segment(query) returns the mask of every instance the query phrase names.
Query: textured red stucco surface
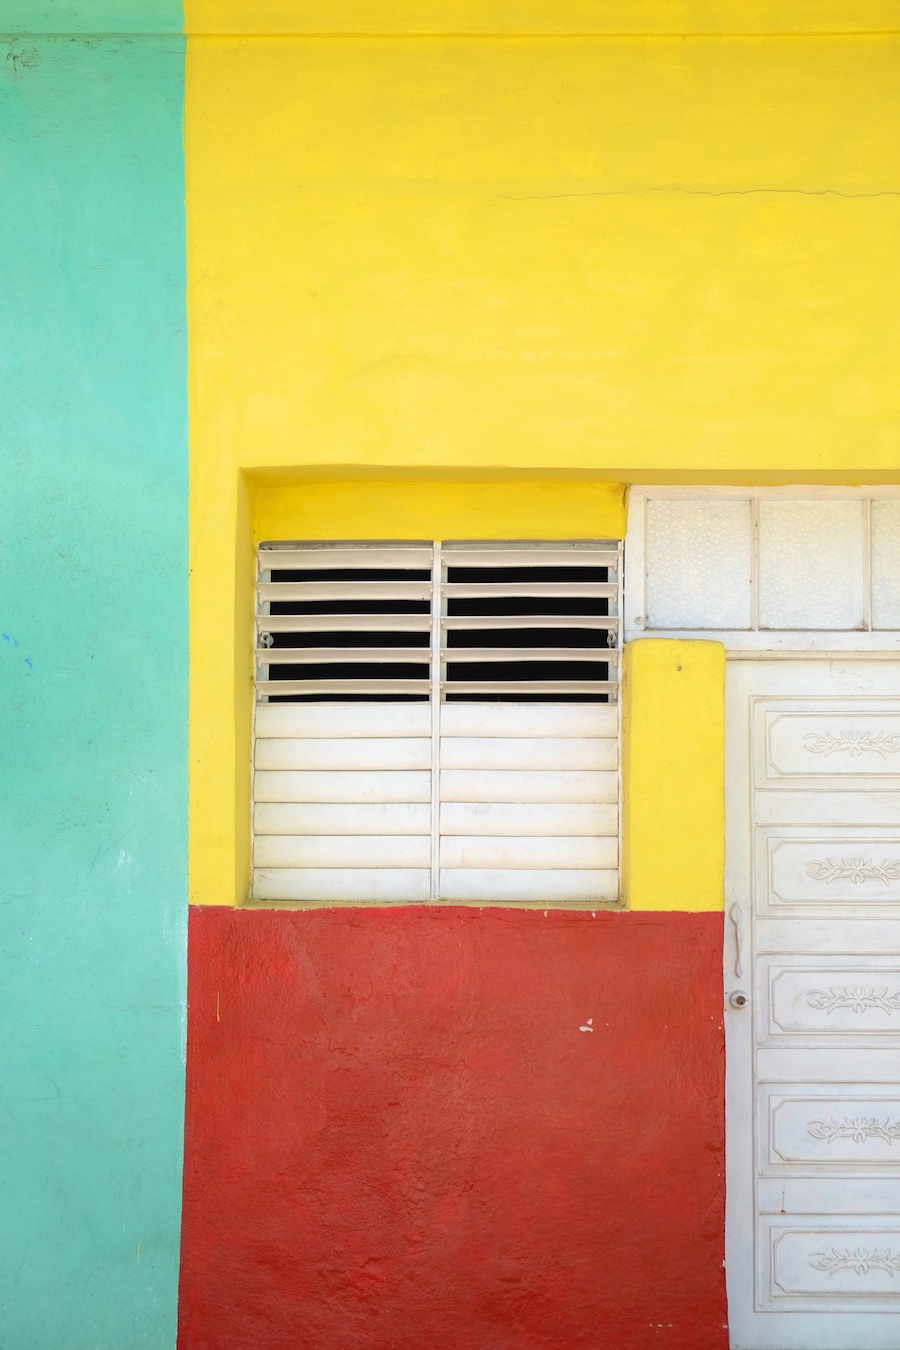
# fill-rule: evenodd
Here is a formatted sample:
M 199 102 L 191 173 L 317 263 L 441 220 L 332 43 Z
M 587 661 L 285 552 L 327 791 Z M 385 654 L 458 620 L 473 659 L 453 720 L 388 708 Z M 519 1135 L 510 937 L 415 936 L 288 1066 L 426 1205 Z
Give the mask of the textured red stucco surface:
M 727 1346 L 723 1268 L 723 1059 L 720 915 L 397 909 L 272 912 L 210 908 L 191 911 L 188 1091 L 180 1350 L 710 1350 Z

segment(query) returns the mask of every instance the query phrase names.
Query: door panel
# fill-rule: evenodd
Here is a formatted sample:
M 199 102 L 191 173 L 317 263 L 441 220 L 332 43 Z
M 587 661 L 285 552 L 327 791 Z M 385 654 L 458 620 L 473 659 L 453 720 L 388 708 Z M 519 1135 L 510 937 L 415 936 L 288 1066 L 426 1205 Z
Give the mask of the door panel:
M 758 1176 L 777 1175 L 800 1164 L 818 1178 L 849 1171 L 856 1175 L 897 1167 L 900 1153 L 900 1088 L 891 1091 L 878 1084 L 766 1084 L 758 1087 Z
M 888 1220 L 880 1217 L 868 1223 L 834 1216 L 813 1216 L 790 1220 L 768 1217 L 760 1219 L 760 1260 L 759 1302 L 762 1309 L 806 1311 L 810 1306 L 844 1316 L 850 1323 L 848 1334 L 854 1336 L 853 1324 L 862 1312 L 876 1309 L 891 1310 L 897 1305 L 896 1280 L 900 1272 L 900 1219 Z
M 807 781 L 811 787 L 839 786 L 844 789 L 866 791 L 875 783 L 892 780 L 892 786 L 900 785 L 900 712 L 893 711 L 895 701 L 858 699 L 856 709 L 846 700 L 820 700 L 815 708 L 806 703 L 802 710 L 791 708 L 794 701 L 762 700 L 756 704 L 757 726 L 757 787 L 793 786 L 798 778 Z
M 777 660 L 728 664 L 726 941 L 725 960 L 727 1078 L 727 1275 L 731 1345 L 739 1350 L 898 1350 L 900 1346 L 900 664 L 894 661 Z
M 771 1038 L 800 1038 L 811 1047 L 823 1047 L 835 1042 L 863 1047 L 872 1044 L 873 1039 L 890 1038 L 896 1042 L 900 1032 L 900 969 L 893 969 L 880 958 L 822 962 L 799 956 L 785 961 L 760 956 L 756 963 L 756 1002 L 758 1018 L 758 1044 L 763 1045 Z
M 854 918 L 862 912 L 880 914 L 900 905 L 900 828 L 875 830 L 846 827 L 842 830 L 819 826 L 798 826 L 758 831 L 761 856 L 755 861 L 763 887 L 759 912 L 776 917 L 791 915 L 814 915 L 826 918 Z

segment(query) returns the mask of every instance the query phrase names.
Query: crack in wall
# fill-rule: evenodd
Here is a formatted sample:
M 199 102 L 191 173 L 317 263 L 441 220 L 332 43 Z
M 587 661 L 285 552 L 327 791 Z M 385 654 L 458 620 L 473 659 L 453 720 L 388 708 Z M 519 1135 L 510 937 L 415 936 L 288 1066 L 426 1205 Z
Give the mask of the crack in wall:
M 873 199 L 883 197 L 900 197 L 900 189 L 889 189 L 866 192 L 846 192 L 832 188 L 816 189 L 761 187 L 742 189 L 723 189 L 719 190 L 692 188 L 679 185 L 664 185 L 640 189 L 625 189 L 562 193 L 513 195 L 505 193 L 501 199 L 515 201 L 544 201 L 577 198 L 592 198 L 641 197 L 657 194 L 677 194 L 715 198 L 724 197 L 762 195 L 797 195 L 815 197 L 832 196 L 848 200 L 857 199 Z

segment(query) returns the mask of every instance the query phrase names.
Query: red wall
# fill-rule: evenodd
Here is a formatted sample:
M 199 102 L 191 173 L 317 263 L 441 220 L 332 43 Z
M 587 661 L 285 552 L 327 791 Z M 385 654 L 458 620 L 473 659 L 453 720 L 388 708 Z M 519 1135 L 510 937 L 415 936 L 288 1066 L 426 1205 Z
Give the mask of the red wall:
M 723 1270 L 723 1061 L 720 915 L 403 908 L 281 912 L 194 908 L 190 921 L 188 1100 L 179 1350 L 645 1350 L 723 1350 L 727 1343 Z

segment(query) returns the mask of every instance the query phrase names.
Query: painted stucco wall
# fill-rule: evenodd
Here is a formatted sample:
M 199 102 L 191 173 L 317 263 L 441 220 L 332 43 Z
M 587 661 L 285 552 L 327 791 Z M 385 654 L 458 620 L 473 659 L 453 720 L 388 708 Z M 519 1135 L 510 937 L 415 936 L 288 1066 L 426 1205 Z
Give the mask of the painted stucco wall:
M 725 1350 L 723 1261 L 721 915 L 584 913 L 414 908 L 277 913 L 194 906 L 191 911 L 191 1012 L 181 1333 L 182 1350 L 419 1350 L 428 1345 L 454 1350 Z
M 247 640 L 254 542 L 267 537 L 442 537 L 539 534 L 541 492 L 549 537 L 621 530 L 622 487 L 642 481 L 895 482 L 900 476 L 899 328 L 900 192 L 896 155 L 900 42 L 890 7 L 875 3 L 572 3 L 397 0 L 376 10 L 356 0 L 187 0 L 186 128 L 192 497 L 191 1004 L 180 1347 L 184 1350 L 291 1350 L 303 1337 L 323 1350 L 440 1345 L 452 1350 L 721 1350 L 727 1343 L 722 1266 L 722 1056 L 723 650 L 715 644 L 635 643 L 625 659 L 625 898 L 632 912 L 577 914 L 443 908 L 298 911 L 244 910 L 251 663 Z
M 0 1131 L 0 1344 L 15 1350 L 169 1350 L 174 1343 L 179 1239 L 185 1018 L 187 630 L 187 466 L 182 119 L 183 61 L 180 5 L 160 0 L 144 9 L 155 36 L 121 38 L 18 36 L 0 45 L 0 258 L 0 360 L 3 376 L 0 632 L 0 834 L 0 1003 L 3 1013 Z M 95 28 L 96 8 L 3 2 L 0 29 Z
M 194 436 L 206 469 L 307 464 L 599 469 L 653 475 L 868 471 L 896 473 L 900 449 L 897 326 L 900 106 L 895 94 L 900 34 L 721 36 L 707 31 L 714 12 L 766 9 L 755 2 L 678 4 L 687 37 L 618 35 L 422 36 L 403 30 L 424 7 L 409 0 L 379 6 L 387 36 L 190 37 L 187 55 L 187 117 Z M 217 0 L 187 0 L 186 21 L 218 9 Z M 329 5 L 284 6 L 316 13 L 324 29 Z M 562 1 L 557 18 L 581 9 Z
M 4 350 L 10 393 L 0 443 L 6 460 L 2 613 L 4 1090 L 0 1160 L 5 1191 L 0 1332 L 14 1350 L 169 1350 L 174 1341 L 183 1077 L 186 799 L 187 386 L 191 412 L 191 997 L 180 1321 L 181 1350 L 374 1350 L 433 1342 L 453 1350 L 721 1350 L 726 1341 L 722 1255 L 722 651 L 711 644 L 635 643 L 625 662 L 626 913 L 447 909 L 243 911 L 251 691 L 247 619 L 254 542 L 261 537 L 610 533 L 621 529 L 624 487 L 634 481 L 900 481 L 898 37 L 893 0 L 427 0 L 186 0 L 185 162 L 182 158 L 182 12 L 169 0 L 0 0 L 2 110 Z

